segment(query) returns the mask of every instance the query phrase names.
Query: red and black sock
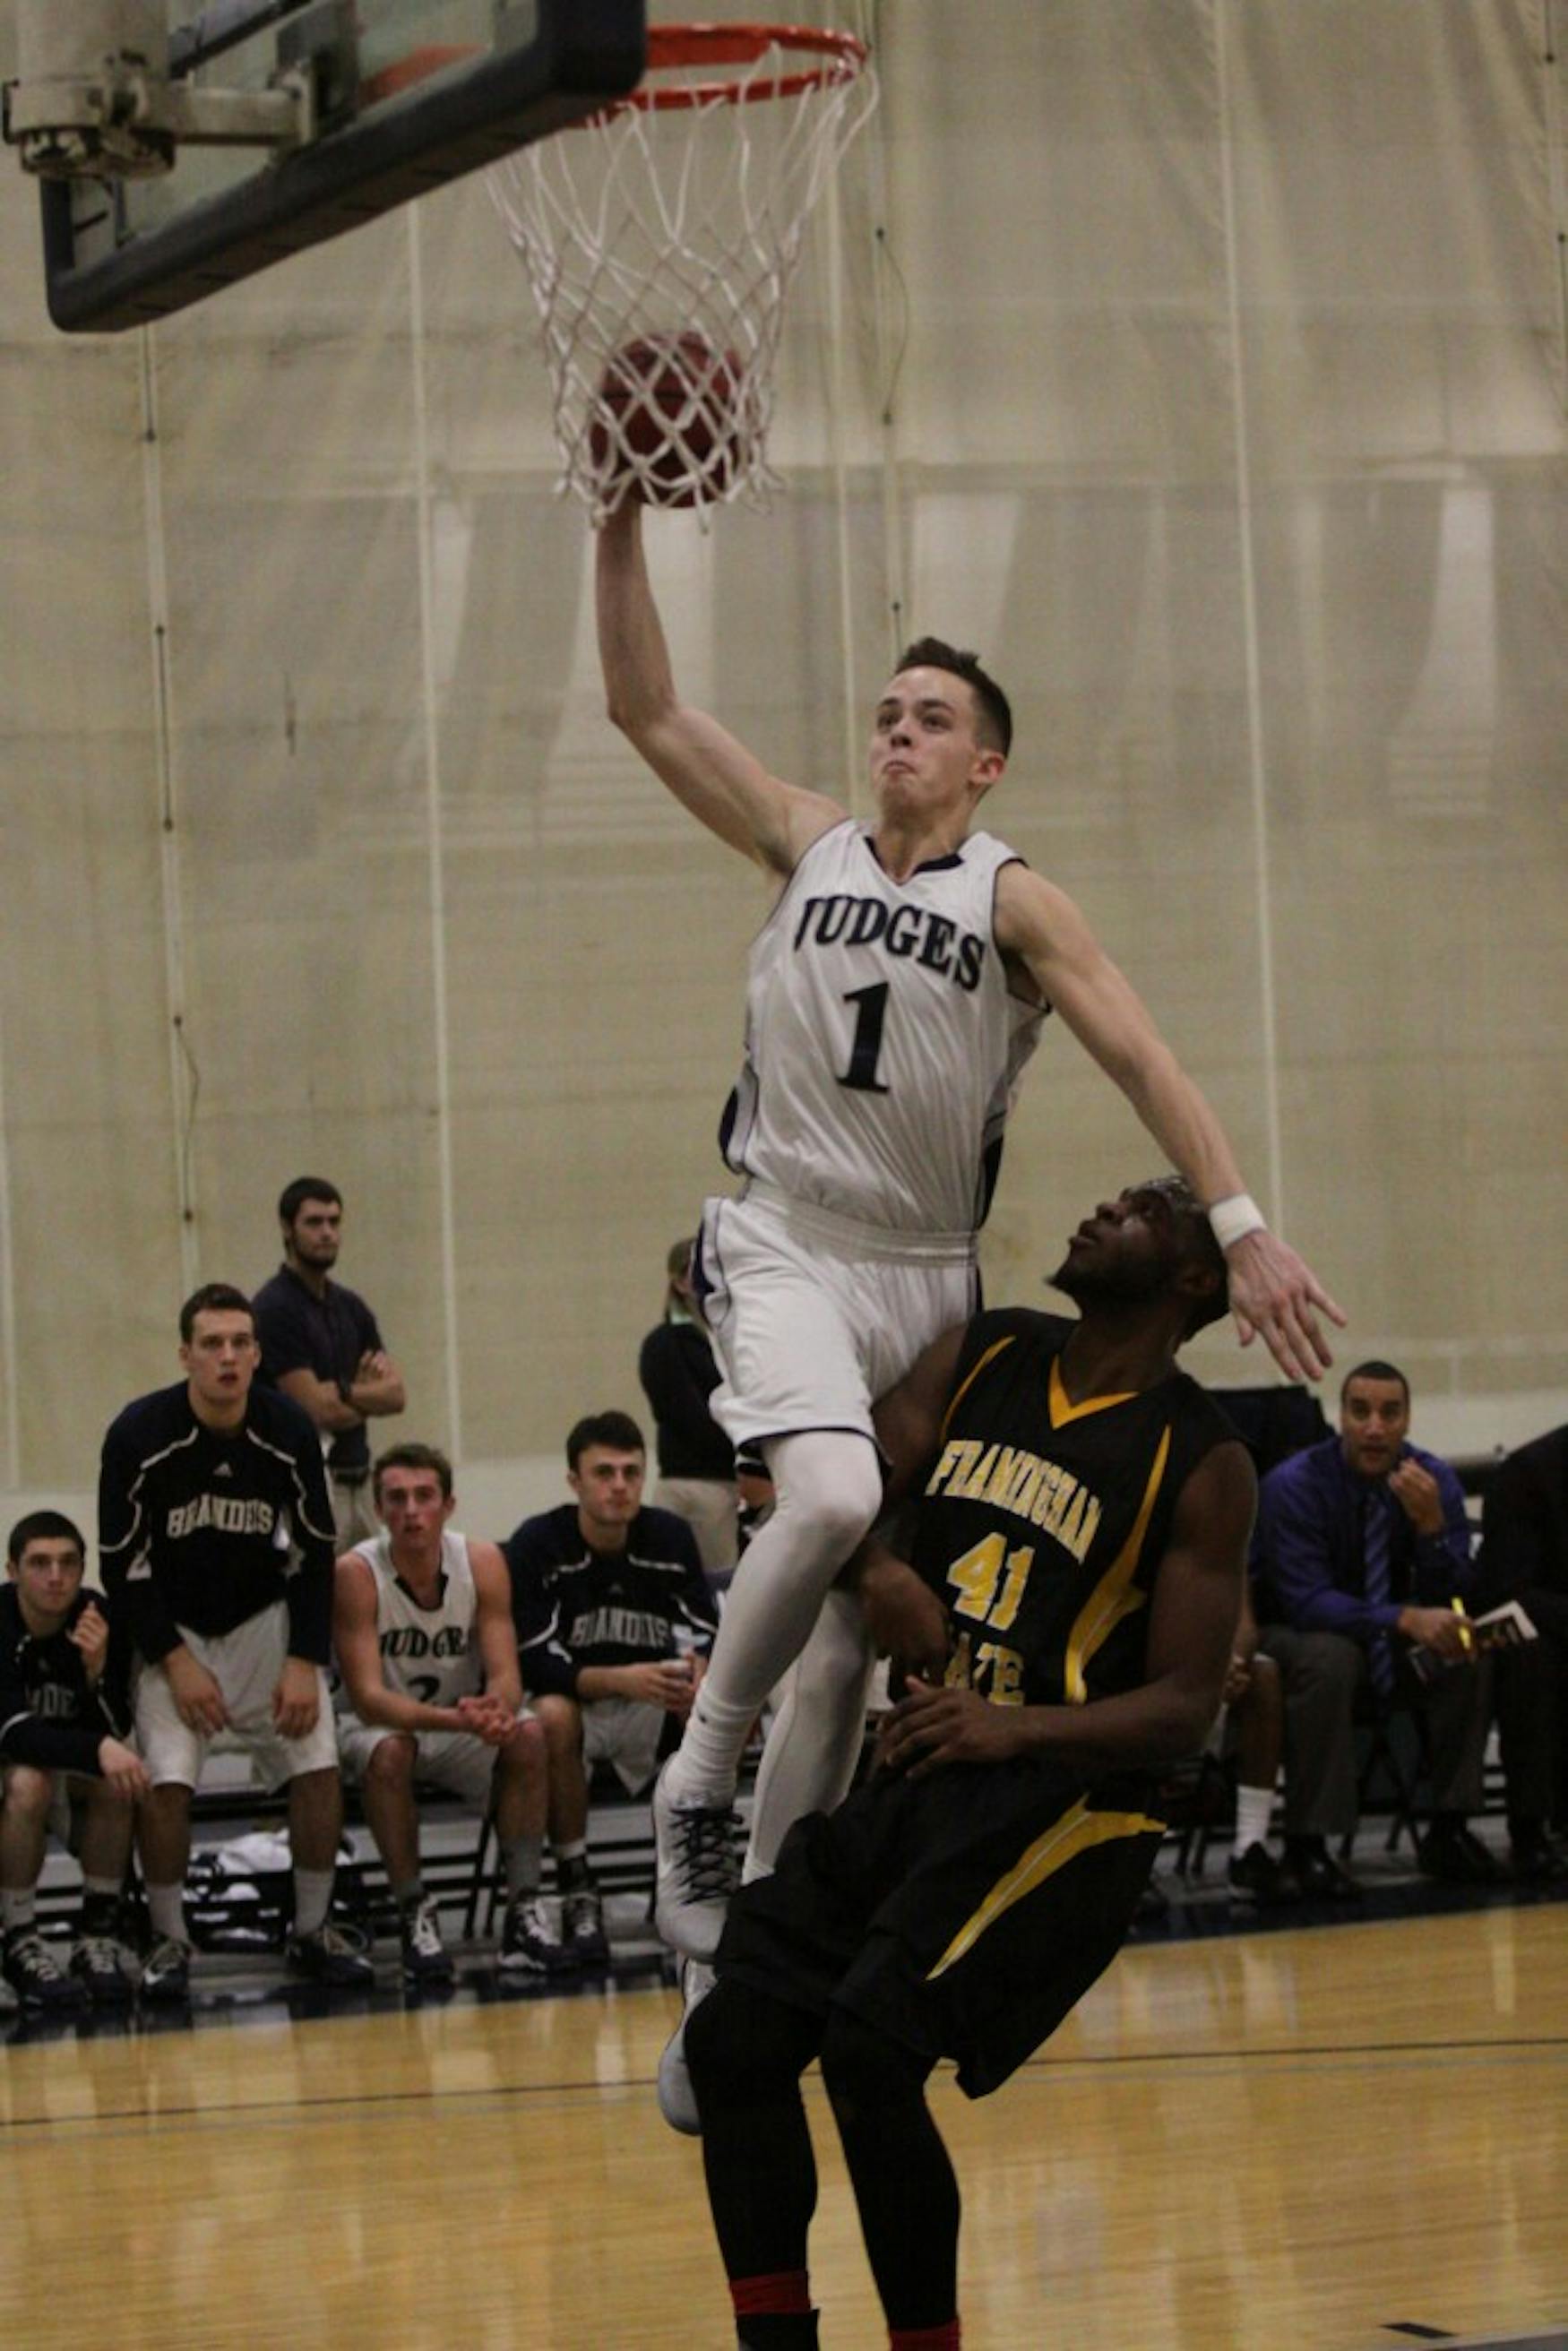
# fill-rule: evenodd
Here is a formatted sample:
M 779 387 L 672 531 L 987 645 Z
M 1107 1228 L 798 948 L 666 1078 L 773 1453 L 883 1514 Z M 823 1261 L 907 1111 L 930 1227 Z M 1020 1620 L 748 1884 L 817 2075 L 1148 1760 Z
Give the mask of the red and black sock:
M 814 2351 L 818 2343 L 817 2316 L 811 2306 L 807 2272 L 802 2270 L 729 2281 L 737 2321 L 738 2351 Z

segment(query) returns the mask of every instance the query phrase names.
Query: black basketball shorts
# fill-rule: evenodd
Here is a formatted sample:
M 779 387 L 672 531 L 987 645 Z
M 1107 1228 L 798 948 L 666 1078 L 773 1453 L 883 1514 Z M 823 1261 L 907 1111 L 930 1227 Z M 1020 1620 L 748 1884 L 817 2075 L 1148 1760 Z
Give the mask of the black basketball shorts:
M 998 1765 L 948 1765 L 921 1780 L 877 1775 L 831 1814 L 812 1813 L 789 1830 L 772 1876 L 744 1886 L 732 1902 L 718 1955 L 718 1970 L 818 2015 L 840 2005 L 932 2062 L 945 2055 L 956 2060 L 960 2085 L 970 2097 L 991 2092 L 1053 2032 L 1120 1949 L 1152 1868 L 1165 1824 L 1054 1765 L 1019 1761 Z

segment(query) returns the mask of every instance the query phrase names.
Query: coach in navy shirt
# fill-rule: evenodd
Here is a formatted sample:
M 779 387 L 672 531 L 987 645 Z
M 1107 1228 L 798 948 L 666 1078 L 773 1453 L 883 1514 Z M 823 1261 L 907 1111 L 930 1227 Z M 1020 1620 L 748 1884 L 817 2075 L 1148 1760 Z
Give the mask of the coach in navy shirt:
M 263 1382 L 281 1389 L 305 1409 L 318 1432 L 326 1455 L 338 1550 L 377 1537 L 381 1531 L 371 1491 L 371 1451 L 366 1421 L 403 1412 L 406 1402 L 402 1374 L 385 1349 L 375 1315 L 362 1297 L 330 1277 L 341 1246 L 342 1202 L 337 1187 L 324 1178 L 304 1176 L 287 1185 L 278 1201 L 285 1262 L 254 1297 Z

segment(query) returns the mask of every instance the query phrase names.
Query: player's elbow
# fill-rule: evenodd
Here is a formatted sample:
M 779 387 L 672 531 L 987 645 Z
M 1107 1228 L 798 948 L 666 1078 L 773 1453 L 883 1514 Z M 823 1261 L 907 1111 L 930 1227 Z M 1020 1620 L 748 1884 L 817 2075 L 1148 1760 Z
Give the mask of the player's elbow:
M 654 715 L 672 699 L 668 680 L 655 681 L 637 661 L 607 659 L 603 664 L 606 714 L 612 724 L 633 740 Z
M 1172 1681 L 1150 1687 L 1144 1761 L 1152 1765 L 1162 1766 L 1185 1762 L 1200 1754 L 1211 1732 L 1220 1705 L 1221 1680 L 1198 1682 Z
M 1186 1701 L 1178 1708 L 1173 1721 L 1170 1747 L 1162 1761 L 1176 1761 L 1188 1760 L 1201 1753 L 1213 1730 L 1220 1708 L 1220 1694 L 1216 1690 Z
M 672 675 L 663 663 L 653 668 L 639 662 L 605 664 L 606 714 L 611 722 L 645 758 L 652 760 L 672 728 L 678 730 L 682 716 Z

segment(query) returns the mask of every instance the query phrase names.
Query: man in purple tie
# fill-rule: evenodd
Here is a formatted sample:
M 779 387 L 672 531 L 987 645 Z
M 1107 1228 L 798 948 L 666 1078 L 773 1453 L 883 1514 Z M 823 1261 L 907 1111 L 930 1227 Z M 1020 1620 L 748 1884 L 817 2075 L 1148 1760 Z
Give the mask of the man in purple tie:
M 1262 1482 L 1255 1555 L 1262 1649 L 1279 1663 L 1286 1686 L 1286 1854 L 1306 1893 L 1353 1899 L 1361 1886 L 1330 1855 L 1327 1840 L 1353 1834 L 1357 1819 L 1355 1714 L 1418 1708 L 1427 1724 L 1434 1815 L 1417 1851 L 1425 1873 L 1461 1883 L 1486 1883 L 1498 1873 L 1491 1856 L 1466 1823 L 1481 1803 L 1481 1764 L 1488 1714 L 1484 1680 L 1462 1613 L 1478 1588 L 1462 1488 L 1449 1465 L 1409 1442 L 1410 1395 L 1406 1377 L 1394 1364 L 1374 1359 L 1350 1371 L 1341 1390 L 1340 1433 L 1280 1463 Z

